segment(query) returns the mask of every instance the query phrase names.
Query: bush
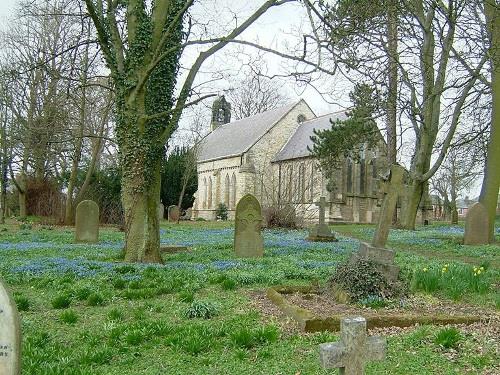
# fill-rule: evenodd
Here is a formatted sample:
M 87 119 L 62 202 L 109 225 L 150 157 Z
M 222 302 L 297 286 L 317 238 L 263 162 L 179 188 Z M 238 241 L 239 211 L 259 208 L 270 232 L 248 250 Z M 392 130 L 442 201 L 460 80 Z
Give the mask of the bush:
M 219 220 L 226 221 L 228 218 L 228 210 L 227 206 L 223 203 L 219 203 L 216 209 L 216 219 Z
M 191 303 L 190 307 L 186 310 L 186 317 L 191 319 L 194 318 L 198 318 L 209 319 L 214 316 L 218 315 L 219 311 L 218 307 L 215 303 L 208 301 L 196 301 Z
M 92 293 L 94 294 L 90 294 L 87 299 L 87 304 L 90 306 L 99 306 L 104 305 L 104 298 L 98 293 Z
M 335 270 L 328 283 L 329 287 L 332 291 L 338 291 L 339 288 L 349 296 L 350 300 L 358 302 L 370 298 L 376 298 L 385 299 L 399 296 L 405 293 L 405 289 L 401 283 L 390 283 L 387 279 L 377 268 L 374 262 L 365 259 L 355 258 L 340 264 Z
M 460 332 L 456 328 L 452 327 L 443 329 L 438 332 L 434 341 L 436 344 L 441 346 L 447 349 L 452 348 L 456 348 L 461 338 Z
M 20 295 L 15 295 L 14 298 L 16 304 L 18 309 L 18 311 L 28 311 L 29 309 L 31 304 L 28 298 L 24 296 Z
M 69 295 L 67 294 L 63 294 L 54 298 L 51 303 L 53 308 L 56 309 L 62 309 L 67 308 L 69 307 L 71 303 L 71 299 Z
M 77 322 L 78 318 L 77 314 L 72 310 L 68 310 L 63 312 L 60 314 L 60 320 L 65 323 L 69 324 L 73 324 Z
M 297 219 L 296 215 L 295 210 L 292 206 L 287 205 L 285 206 L 271 206 L 264 208 L 264 215 L 266 227 L 271 228 L 289 228 L 294 229 L 298 227 L 297 223 Z

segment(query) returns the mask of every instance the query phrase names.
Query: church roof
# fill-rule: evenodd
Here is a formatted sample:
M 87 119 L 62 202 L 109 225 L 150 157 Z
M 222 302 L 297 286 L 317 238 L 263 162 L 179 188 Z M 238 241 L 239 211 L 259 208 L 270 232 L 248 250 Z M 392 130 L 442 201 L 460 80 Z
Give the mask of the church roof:
M 297 102 L 278 108 L 222 125 L 206 136 L 201 142 L 201 147 L 198 162 L 213 160 L 240 155 L 247 151 L 269 130 L 291 110 L 301 102 Z
M 332 125 L 330 121 L 341 120 L 345 120 L 347 117 L 345 111 L 340 111 L 321 116 L 304 122 L 302 123 L 274 159 L 275 162 L 311 156 L 308 150 L 308 147 L 312 148 L 313 144 L 310 137 L 314 135 L 313 130 L 323 130 L 330 129 Z

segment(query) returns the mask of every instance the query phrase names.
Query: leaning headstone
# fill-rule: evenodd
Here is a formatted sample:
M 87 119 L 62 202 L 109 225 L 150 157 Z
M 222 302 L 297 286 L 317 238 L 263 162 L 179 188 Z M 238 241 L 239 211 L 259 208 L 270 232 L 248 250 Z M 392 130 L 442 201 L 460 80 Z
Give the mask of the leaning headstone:
M 466 217 L 464 239 L 464 245 L 472 245 L 489 244 L 489 222 L 488 213 L 486 207 L 480 202 L 476 202 L 468 209 Z
M 179 207 L 175 205 L 172 205 L 168 207 L 168 221 L 171 222 L 176 222 L 179 220 L 180 216 L 180 211 Z
M 0 374 L 5 375 L 18 375 L 21 371 L 21 334 L 19 320 L 19 316 L 16 305 L 2 281 L 0 279 Z
M 340 342 L 324 343 L 320 345 L 320 359 L 321 365 L 324 369 L 339 368 L 339 373 L 347 375 L 360 375 L 364 374 L 366 363 L 369 361 L 384 360 L 386 355 L 386 342 L 385 338 L 375 336 L 367 337 L 366 328 L 366 319 L 362 317 L 356 317 L 354 318 L 346 318 L 341 321 L 340 330 L 341 338 Z
M 247 194 L 241 198 L 236 207 L 235 222 L 234 249 L 237 256 L 242 257 L 263 257 L 263 238 L 261 232 L 262 219 L 261 206 L 257 199 L 252 194 Z
M 337 241 L 337 240 L 326 223 L 325 218 L 326 198 L 322 195 L 319 202 L 315 203 L 319 208 L 319 223 L 309 230 L 308 240 L 312 241 L 316 241 L 327 242 Z
M 357 256 L 361 258 L 370 260 L 374 262 L 380 270 L 389 280 L 396 281 L 399 275 L 399 268 L 394 263 L 394 251 L 384 248 L 387 241 L 388 236 L 399 193 L 402 189 L 403 183 L 404 168 L 398 165 L 392 165 L 391 168 L 389 178 L 386 184 L 386 191 L 383 200 L 375 233 L 372 241 L 370 244 L 363 242 L 360 243 L 360 247 Z
M 78 204 L 76 209 L 75 232 L 75 242 L 84 242 L 93 243 L 98 242 L 99 232 L 99 209 L 98 204 L 91 200 L 84 200 Z
M 158 217 L 160 221 L 164 219 L 164 205 L 160 202 L 158 205 L 157 209 L 158 211 Z

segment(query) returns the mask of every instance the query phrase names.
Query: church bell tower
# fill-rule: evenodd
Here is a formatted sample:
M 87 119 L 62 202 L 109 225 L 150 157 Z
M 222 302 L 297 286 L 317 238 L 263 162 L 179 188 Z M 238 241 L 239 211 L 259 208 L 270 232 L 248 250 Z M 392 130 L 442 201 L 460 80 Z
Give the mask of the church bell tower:
M 231 107 L 230 103 L 226 101 L 224 95 L 218 97 L 213 103 L 212 108 L 211 131 L 214 131 L 218 127 L 222 125 L 230 122 L 231 118 Z

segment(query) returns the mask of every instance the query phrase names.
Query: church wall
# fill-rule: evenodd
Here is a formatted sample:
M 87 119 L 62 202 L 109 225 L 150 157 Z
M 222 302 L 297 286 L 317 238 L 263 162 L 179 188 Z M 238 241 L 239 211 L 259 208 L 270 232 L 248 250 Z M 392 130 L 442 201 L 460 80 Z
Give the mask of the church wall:
M 299 126 L 297 119 L 299 115 L 303 114 L 307 120 L 316 117 L 304 101 L 300 101 L 295 107 L 272 128 L 249 150 L 248 154 L 256 169 L 255 178 L 255 194 L 264 207 L 277 203 L 278 187 L 279 186 L 277 169 L 271 163 L 275 156 L 283 147 Z

